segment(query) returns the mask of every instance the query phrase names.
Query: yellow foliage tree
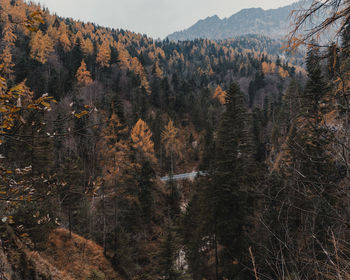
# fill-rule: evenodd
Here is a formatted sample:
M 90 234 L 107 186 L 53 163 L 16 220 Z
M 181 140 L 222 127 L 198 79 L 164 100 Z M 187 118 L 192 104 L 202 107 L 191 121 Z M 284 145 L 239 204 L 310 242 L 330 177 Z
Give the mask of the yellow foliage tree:
M 9 24 L 5 24 L 4 28 L 2 33 L 3 35 L 2 41 L 7 45 L 13 46 L 17 39 L 16 35 L 13 32 L 13 27 L 12 25 L 8 23 Z
M 47 62 L 48 56 L 48 55 L 54 51 L 53 44 L 53 43 L 48 34 L 43 35 L 43 34 L 39 29 L 39 31 L 35 33 L 30 42 L 30 57 L 44 64 Z
M 77 81 L 79 86 L 85 86 L 90 85 L 93 81 L 90 73 L 87 69 L 86 64 L 84 60 L 82 60 L 81 64 L 77 71 L 76 76 Z
M 85 56 L 92 55 L 94 51 L 94 47 L 92 41 L 91 42 L 90 38 L 86 38 L 86 39 L 81 41 L 81 49 L 82 51 Z
M 278 68 L 279 75 L 283 78 L 285 78 L 289 76 L 289 75 L 288 71 L 285 70 L 281 67 Z
M 13 72 L 12 67 L 13 69 L 14 64 L 12 62 L 12 57 L 11 50 L 10 46 L 6 46 L 3 51 L 0 55 L 0 62 L 2 66 L 1 71 L 5 76 L 9 77 Z
M 276 65 L 275 63 L 271 63 L 263 62 L 262 65 L 262 70 L 264 74 L 274 73 L 276 69 Z
M 72 44 L 70 40 L 68 35 L 68 31 L 67 27 L 64 22 L 61 22 L 58 30 L 59 36 L 59 41 L 61 44 L 65 52 L 67 52 L 71 50 Z
M 161 68 L 160 68 L 158 60 L 155 62 L 154 68 L 154 72 L 157 78 L 161 79 L 163 78 L 163 74 L 164 74 Z
M 110 66 L 111 52 L 109 44 L 107 41 L 105 41 L 99 46 L 98 51 L 96 61 L 101 67 L 108 67 Z
M 219 85 L 218 85 L 215 90 L 213 97 L 214 99 L 218 99 L 221 104 L 225 104 L 226 92 L 222 90 L 221 86 Z
M 179 134 L 178 130 L 174 125 L 172 120 L 169 120 L 168 124 L 167 124 L 162 132 L 161 136 L 161 140 L 163 144 L 165 149 L 166 155 L 170 157 L 171 161 L 171 172 L 173 175 L 174 169 L 174 156 L 176 156 L 180 158 L 182 158 L 182 145 L 178 134 Z
M 128 129 L 120 123 L 120 121 L 116 113 L 113 112 L 108 122 L 107 127 L 103 130 L 100 141 L 98 145 L 100 152 L 101 157 L 100 158 L 101 166 L 103 166 L 102 174 L 105 182 L 111 185 L 115 183 L 117 175 L 121 175 L 123 172 L 129 168 L 129 154 L 130 152 L 128 143 L 122 138 L 128 133 Z
M 57 29 L 51 25 L 50 25 L 47 30 L 47 33 L 50 37 L 51 38 L 55 41 L 57 42 L 59 39 L 60 35 Z
M 152 134 L 147 124 L 141 119 L 139 119 L 133 128 L 131 133 L 131 137 L 133 144 L 133 148 L 137 150 L 141 156 L 142 156 L 152 163 L 156 163 L 156 160 L 154 152 L 154 144 L 152 138 Z

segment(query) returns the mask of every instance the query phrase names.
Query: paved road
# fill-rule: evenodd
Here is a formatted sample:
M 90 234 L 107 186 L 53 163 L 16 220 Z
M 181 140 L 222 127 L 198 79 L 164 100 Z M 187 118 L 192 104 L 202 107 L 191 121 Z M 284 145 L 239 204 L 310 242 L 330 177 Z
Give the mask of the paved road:
M 190 180 L 194 179 L 197 175 L 206 176 L 207 174 L 207 173 L 200 171 L 194 171 L 190 173 L 179 174 L 171 176 L 173 177 L 169 176 L 161 177 L 160 179 L 165 182 L 170 181 L 171 179 L 175 181 L 184 180 Z

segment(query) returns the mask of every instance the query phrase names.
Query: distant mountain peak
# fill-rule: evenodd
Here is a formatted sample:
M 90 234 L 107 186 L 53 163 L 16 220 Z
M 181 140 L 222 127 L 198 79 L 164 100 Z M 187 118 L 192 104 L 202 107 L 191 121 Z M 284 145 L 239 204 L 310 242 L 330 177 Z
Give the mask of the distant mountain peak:
M 221 19 L 216 15 L 210 16 L 204 19 L 202 19 L 187 29 L 173 33 L 168 36 L 169 40 L 179 41 L 180 40 L 191 40 L 200 38 L 207 39 L 227 39 L 241 35 L 254 34 L 259 34 L 268 36 L 274 38 L 279 38 L 284 37 L 288 33 L 290 26 L 290 14 L 296 7 L 306 3 L 307 1 L 302 0 L 293 4 L 275 9 L 265 10 L 261 8 L 249 8 L 243 9 L 227 18 Z

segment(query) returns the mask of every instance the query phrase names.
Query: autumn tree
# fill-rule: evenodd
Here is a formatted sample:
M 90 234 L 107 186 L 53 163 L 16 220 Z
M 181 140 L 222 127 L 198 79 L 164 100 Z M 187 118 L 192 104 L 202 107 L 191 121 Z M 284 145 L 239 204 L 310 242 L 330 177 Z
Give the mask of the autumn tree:
M 137 150 L 141 157 L 149 161 L 154 164 L 156 161 L 154 149 L 154 144 L 152 138 L 152 133 L 149 128 L 147 124 L 141 119 L 140 118 L 132 129 L 131 134 L 131 138 L 133 143 L 133 147 Z
M 77 81 L 79 86 L 86 86 L 90 85 L 93 81 L 90 73 L 87 69 L 86 64 L 84 60 L 83 61 L 82 59 L 81 64 L 77 71 L 76 76 Z
M 2 39 L 4 43 L 8 46 L 13 46 L 17 39 L 17 36 L 14 34 L 13 27 L 14 29 L 13 24 L 9 23 L 6 23 L 3 28 L 2 35 Z
M 172 120 L 169 120 L 168 124 L 165 126 L 163 132 L 162 130 L 161 138 L 165 149 L 166 155 L 170 157 L 171 163 L 171 174 L 175 173 L 174 172 L 175 158 L 176 156 L 180 158 L 182 157 L 182 146 L 181 142 L 179 138 L 179 132 L 177 128 L 174 125 Z
M 213 97 L 213 99 L 218 99 L 221 104 L 224 104 L 225 102 L 226 92 L 222 90 L 221 86 L 219 85 L 218 85 L 215 90 Z
M 30 44 L 30 56 L 31 58 L 36 60 L 44 65 L 47 61 L 48 57 L 53 51 L 53 43 L 48 34 L 43 35 L 43 34 L 40 29 L 39 31 L 34 34 L 31 39 Z
M 62 21 L 61 21 L 58 29 L 59 39 L 59 41 L 61 45 L 62 46 L 64 51 L 66 52 L 70 51 L 72 46 L 72 42 L 71 42 L 68 34 L 68 30 L 66 24 Z
M 323 34 L 333 28 L 335 29 L 334 36 L 339 38 L 345 29 L 348 22 L 348 15 L 350 8 L 349 3 L 345 0 L 335 0 L 315 1 L 313 0 L 308 2 L 303 6 L 293 11 L 294 23 L 294 27 L 289 36 L 288 48 L 292 50 L 303 44 L 317 44 L 313 39 L 322 37 Z M 315 20 L 320 14 L 325 15 L 321 20 Z M 309 26 L 310 22 L 312 26 Z
M 91 42 L 90 38 L 86 38 L 86 39 L 81 41 L 81 48 L 84 55 L 87 56 L 92 55 L 94 52 L 94 47 L 92 41 Z
M 12 57 L 11 48 L 8 46 L 6 46 L 3 51 L 0 55 L 0 61 L 2 65 L 2 67 L 1 71 L 3 72 L 4 76 L 9 77 L 13 72 L 14 63 L 12 61 Z
M 109 45 L 108 41 L 105 40 L 98 48 L 98 52 L 97 54 L 96 61 L 102 68 L 107 67 L 109 67 L 110 63 L 111 55 L 110 45 Z

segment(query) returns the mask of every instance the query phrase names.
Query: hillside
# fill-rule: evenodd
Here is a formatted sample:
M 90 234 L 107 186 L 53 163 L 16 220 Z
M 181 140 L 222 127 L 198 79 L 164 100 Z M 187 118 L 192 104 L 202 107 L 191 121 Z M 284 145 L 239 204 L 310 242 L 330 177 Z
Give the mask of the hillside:
M 0 272 L 11 280 L 112 279 L 154 280 L 251 279 L 290 279 L 347 280 L 350 256 L 348 219 L 350 215 L 349 204 L 350 167 L 349 158 L 349 67 L 350 25 L 347 21 L 350 4 L 332 0 L 314 1 L 314 8 L 347 8 L 330 18 L 344 17 L 344 30 L 338 31 L 342 43 L 320 47 L 310 43 L 301 68 L 300 57 L 296 59 L 280 53 L 280 41 L 261 35 L 244 35 L 222 40 L 199 39 L 182 41 L 154 40 L 144 35 L 57 16 L 37 5 L 19 0 L 0 0 Z M 174 181 L 175 174 L 197 172 L 201 175 L 191 180 Z M 290 43 L 299 45 L 302 36 Z M 256 16 L 266 12 L 255 9 Z
M 192 26 L 182 31 L 178 31 L 168 35 L 168 39 L 176 41 L 192 40 L 200 38 L 207 39 L 211 39 L 215 40 L 232 38 L 237 36 L 251 34 L 256 34 L 268 36 L 272 38 L 279 39 L 284 38 L 288 33 L 290 31 L 291 21 L 290 15 L 292 11 L 300 7 L 300 5 L 306 5 L 304 0 L 290 5 L 275 9 L 265 10 L 261 8 L 256 8 L 244 9 L 234 14 L 228 18 L 221 19 L 216 15 L 200 20 Z
M 114 280 L 119 280 L 123 279 L 115 273 L 110 263 L 103 254 L 103 248 L 91 241 L 83 238 L 73 233 L 71 238 L 68 231 L 63 229 L 56 229 L 50 233 L 46 244 L 43 244 L 44 250 L 37 251 L 32 249 L 32 244 L 28 238 L 18 238 L 9 226 L 5 231 L 2 223 L 0 226 L 3 234 L 2 239 L 3 243 L 0 249 L 0 268 L 1 266 L 0 276 L 4 277 L 8 280 L 29 279 L 75 280 L 97 279 Z

